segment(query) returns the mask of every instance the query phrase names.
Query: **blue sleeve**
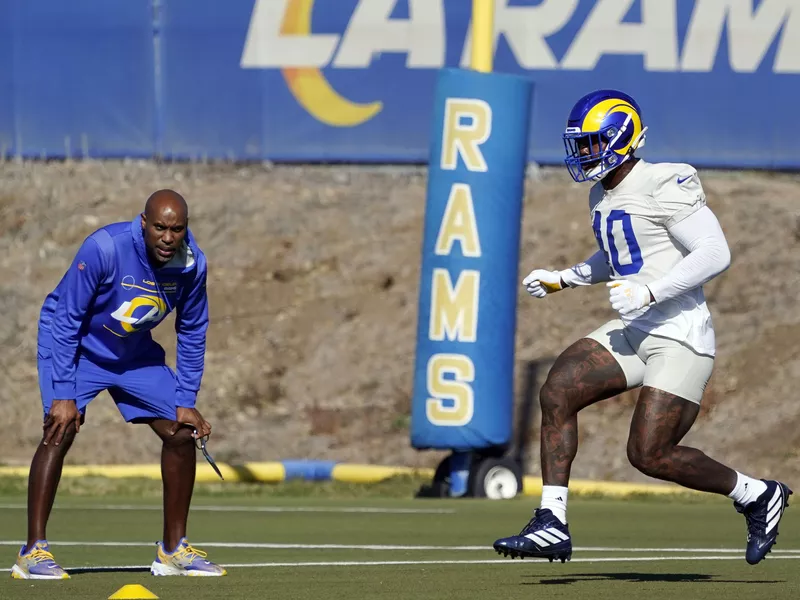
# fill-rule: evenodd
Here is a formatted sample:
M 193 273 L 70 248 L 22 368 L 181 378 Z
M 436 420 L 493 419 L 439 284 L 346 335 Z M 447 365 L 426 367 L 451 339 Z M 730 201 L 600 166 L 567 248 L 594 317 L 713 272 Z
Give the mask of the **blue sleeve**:
M 79 249 L 72 263 L 59 286 L 61 290 L 51 325 L 52 339 L 52 361 L 54 397 L 60 400 L 71 400 L 76 398 L 76 361 L 80 338 L 80 331 L 99 286 L 104 280 L 106 275 L 102 253 L 97 243 L 91 238 L 87 238 Z
M 176 361 L 177 380 L 176 405 L 179 407 L 194 408 L 203 375 L 206 344 L 206 334 L 209 322 L 206 286 L 207 273 L 205 261 L 201 258 L 198 262 L 198 267 L 195 279 L 176 310 L 177 353 Z

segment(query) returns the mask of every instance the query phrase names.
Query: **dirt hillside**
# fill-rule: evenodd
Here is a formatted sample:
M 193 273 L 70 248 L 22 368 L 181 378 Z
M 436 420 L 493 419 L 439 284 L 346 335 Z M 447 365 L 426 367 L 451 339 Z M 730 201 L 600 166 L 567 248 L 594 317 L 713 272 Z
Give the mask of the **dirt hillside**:
M 0 356 L 3 384 L 0 388 L 0 419 L 7 427 L 0 441 L 2 462 L 27 464 L 40 436 L 40 403 L 36 374 L 36 319 L 43 297 L 58 281 L 84 237 L 101 225 L 134 217 L 151 191 L 166 186 L 180 191 L 190 203 L 193 230 L 210 261 L 211 324 L 206 372 L 198 406 L 215 426 L 213 446 L 219 459 L 240 461 L 313 458 L 385 464 L 433 465 L 440 454 L 411 450 L 408 435 L 425 178 L 424 169 L 206 165 L 157 165 L 145 162 L 7 163 L 0 166 Z M 798 259 L 800 176 L 701 171 L 711 206 L 720 218 L 732 248 L 733 267 L 706 288 L 718 336 L 718 361 L 701 417 L 686 440 L 735 467 L 761 477 L 779 475 L 800 485 L 800 331 Z M 533 170 L 527 182 L 520 267 L 521 277 L 534 267 L 567 267 L 595 250 L 586 212 L 586 188 L 572 183 L 561 169 Z M 544 301 L 532 300 L 520 287 L 517 345 L 517 390 L 528 360 L 547 360 L 577 338 L 613 316 L 603 287 L 566 292 Z M 573 474 L 579 477 L 643 480 L 626 462 L 624 447 L 634 396 L 629 394 L 590 409 L 581 418 L 581 447 Z M 68 461 L 101 463 L 157 461 L 159 447 L 150 431 L 124 424 L 105 393 L 91 404 L 87 420 Z M 155 335 L 174 354 L 171 319 Z M 534 451 L 527 471 L 538 473 L 538 453 Z M 537 422 L 532 429 L 534 448 L 538 448 Z

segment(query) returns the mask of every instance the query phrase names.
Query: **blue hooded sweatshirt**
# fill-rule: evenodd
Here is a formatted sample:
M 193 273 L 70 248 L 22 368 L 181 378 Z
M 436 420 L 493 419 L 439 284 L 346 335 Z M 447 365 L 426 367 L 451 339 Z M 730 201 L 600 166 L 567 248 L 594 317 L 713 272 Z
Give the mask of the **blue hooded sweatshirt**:
M 154 270 L 148 261 L 140 215 L 131 222 L 111 224 L 94 232 L 82 244 L 72 264 L 54 291 L 47 296 L 40 311 L 39 330 L 39 354 L 51 356 L 55 399 L 76 399 L 76 371 L 79 358 L 83 357 L 102 367 L 119 370 L 164 360 L 164 349 L 153 340 L 150 332 L 172 311 L 176 309 L 177 357 L 177 383 L 176 406 L 194 408 L 203 373 L 207 326 L 209 322 L 206 288 L 207 269 L 205 257 L 188 230 L 183 246 L 166 265 Z

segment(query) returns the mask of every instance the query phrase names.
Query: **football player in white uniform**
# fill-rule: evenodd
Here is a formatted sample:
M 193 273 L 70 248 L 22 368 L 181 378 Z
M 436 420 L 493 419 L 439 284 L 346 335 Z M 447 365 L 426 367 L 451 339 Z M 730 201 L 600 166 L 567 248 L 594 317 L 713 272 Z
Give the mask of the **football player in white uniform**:
M 650 164 L 633 155 L 644 143 L 646 131 L 638 104 L 628 95 L 615 90 L 600 90 L 582 97 L 571 111 L 564 137 L 567 154 L 566 164 L 575 182 L 596 181 L 589 194 L 590 221 L 600 249 L 586 261 L 562 271 L 534 270 L 522 281 L 531 295 L 539 299 L 564 289 L 601 283 L 608 285 L 611 306 L 620 315 L 566 349 L 556 360 L 541 391 L 541 458 L 543 486 L 541 506 L 520 534 L 495 541 L 494 548 L 503 555 L 569 560 L 572 546 L 566 515 L 569 475 L 578 447 L 577 416 L 580 409 L 633 388 L 641 387 L 632 420 L 627 447 L 628 460 L 642 473 L 696 490 L 725 495 L 733 499 L 735 508 L 746 517 L 748 532 L 746 559 L 749 564 L 759 563 L 774 545 L 791 490 L 779 481 L 754 479 L 727 467 L 694 448 L 679 444 L 698 416 L 701 399 L 714 365 L 715 337 L 702 286 L 729 267 L 730 252 L 720 224 L 709 207 L 696 170 L 687 164 Z

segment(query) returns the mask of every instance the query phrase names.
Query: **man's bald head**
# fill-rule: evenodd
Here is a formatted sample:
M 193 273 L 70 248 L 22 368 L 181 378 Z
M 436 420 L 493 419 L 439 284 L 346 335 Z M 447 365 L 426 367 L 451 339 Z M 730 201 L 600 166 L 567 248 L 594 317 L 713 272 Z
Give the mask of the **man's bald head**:
M 144 214 L 153 218 L 165 211 L 175 212 L 177 216 L 181 217 L 185 220 L 188 220 L 188 206 L 184 198 L 178 193 L 170 189 L 162 189 L 153 193 L 146 202 Z
M 169 262 L 183 243 L 188 225 L 188 207 L 184 198 L 178 193 L 169 189 L 162 189 L 153 193 L 147 200 L 141 220 L 145 243 L 151 264 L 157 268 Z

